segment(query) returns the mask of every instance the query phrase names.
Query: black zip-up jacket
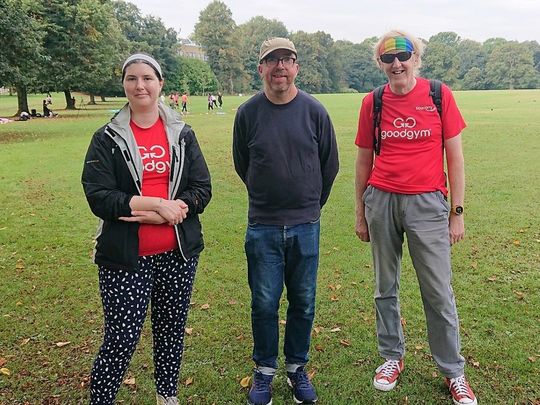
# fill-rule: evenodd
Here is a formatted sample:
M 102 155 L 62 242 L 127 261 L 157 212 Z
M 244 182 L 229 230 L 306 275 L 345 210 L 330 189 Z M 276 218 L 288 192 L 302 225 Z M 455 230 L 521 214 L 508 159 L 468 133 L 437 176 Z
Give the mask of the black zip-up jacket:
M 141 195 L 143 166 L 140 154 L 129 124 L 131 112 L 127 104 L 107 125 L 97 130 L 92 139 L 86 155 L 82 176 L 82 184 L 89 205 L 93 213 L 100 218 L 94 255 L 94 262 L 105 267 L 129 270 L 133 270 L 137 268 L 139 246 L 138 223 L 118 220 L 121 216 L 131 216 L 130 199 L 136 195 Z M 160 102 L 159 113 L 165 127 L 171 156 L 169 186 L 169 199 L 182 199 L 189 207 L 188 214 L 182 223 L 175 226 L 175 231 L 180 251 L 185 260 L 199 254 L 204 248 L 201 226 L 198 215 L 203 212 L 211 197 L 211 186 L 210 175 L 204 158 L 192 129 L 181 120 L 179 115 Z

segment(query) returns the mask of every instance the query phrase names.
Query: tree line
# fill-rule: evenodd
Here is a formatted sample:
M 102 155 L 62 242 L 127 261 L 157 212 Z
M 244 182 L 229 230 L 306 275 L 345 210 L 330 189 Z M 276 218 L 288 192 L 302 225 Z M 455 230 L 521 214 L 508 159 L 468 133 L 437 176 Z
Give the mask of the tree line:
M 385 82 L 385 77 L 373 62 L 372 50 L 377 38 L 372 36 L 359 43 L 334 39 L 322 30 L 311 34 L 303 31 L 290 32 L 282 22 L 257 15 L 244 24 L 236 25 L 230 10 L 224 2 L 214 0 L 201 12 L 192 38 L 203 46 L 209 62 L 181 57 L 178 53 L 178 33 L 171 28 L 165 27 L 161 19 L 143 15 L 136 5 L 119 0 L 0 0 L 0 37 L 4 41 L 0 50 L 0 86 L 16 89 L 18 100 L 18 112 L 28 111 L 27 92 L 64 92 L 67 109 L 74 109 L 76 102 L 72 94 L 76 91 L 89 94 L 92 103 L 96 96 L 122 95 L 120 66 L 123 60 L 133 52 L 148 52 L 160 61 L 166 80 L 164 89 L 166 93 L 174 91 L 202 94 L 219 90 L 229 93 L 250 92 L 261 88 L 261 82 L 257 71 L 259 46 L 265 39 L 275 36 L 291 37 L 299 52 L 300 74 L 296 80 L 299 87 L 311 93 L 350 92 L 366 92 Z M 540 87 L 540 46 L 537 41 L 516 42 L 495 37 L 482 43 L 461 38 L 455 32 L 441 32 L 424 41 L 426 46 L 421 73 L 423 77 L 440 79 L 456 89 L 511 89 Z
M 294 42 L 299 54 L 300 72 L 296 83 L 306 91 L 314 93 L 343 92 L 355 91 L 366 92 L 385 82 L 385 78 L 373 61 L 373 47 L 378 37 L 367 38 L 359 44 L 342 40 L 334 41 L 330 35 L 322 31 L 311 33 L 300 31 L 290 33 L 282 22 L 258 16 L 243 24 L 236 25 L 226 4 L 218 0 L 213 0 L 200 14 L 199 20 L 195 27 L 194 37 L 206 50 L 211 68 L 216 75 L 221 86 L 228 92 L 248 91 L 259 88 L 261 84 L 257 72 L 258 47 L 267 38 L 274 36 L 287 36 Z M 454 32 L 441 32 L 424 41 L 425 49 L 420 74 L 426 78 L 442 80 L 456 90 L 540 88 L 540 44 L 536 41 L 517 42 L 498 38 L 488 39 L 482 43 L 462 38 Z

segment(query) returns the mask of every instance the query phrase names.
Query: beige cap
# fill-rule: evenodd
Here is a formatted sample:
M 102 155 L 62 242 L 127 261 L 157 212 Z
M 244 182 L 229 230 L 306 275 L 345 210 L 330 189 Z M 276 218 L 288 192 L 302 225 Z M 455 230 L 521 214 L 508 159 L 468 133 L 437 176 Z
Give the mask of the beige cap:
M 288 50 L 292 52 L 297 56 L 297 52 L 293 42 L 286 38 L 274 37 L 275 38 L 268 39 L 263 42 L 260 49 L 259 58 L 259 62 L 263 60 L 267 55 L 274 51 L 279 49 L 283 49 Z

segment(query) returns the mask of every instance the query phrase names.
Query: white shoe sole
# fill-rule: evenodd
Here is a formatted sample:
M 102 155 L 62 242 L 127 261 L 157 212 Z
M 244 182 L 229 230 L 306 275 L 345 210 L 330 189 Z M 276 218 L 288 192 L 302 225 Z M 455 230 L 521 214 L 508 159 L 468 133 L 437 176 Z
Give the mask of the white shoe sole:
M 373 384 L 374 388 L 375 388 L 381 391 L 390 391 L 396 386 L 397 382 L 397 380 L 390 384 L 384 384 L 377 382 L 377 381 L 374 377 Z
M 464 403 L 457 401 L 453 398 L 452 399 L 454 404 L 457 405 L 477 405 L 477 401 L 476 397 L 475 400 L 473 402 L 465 403 Z

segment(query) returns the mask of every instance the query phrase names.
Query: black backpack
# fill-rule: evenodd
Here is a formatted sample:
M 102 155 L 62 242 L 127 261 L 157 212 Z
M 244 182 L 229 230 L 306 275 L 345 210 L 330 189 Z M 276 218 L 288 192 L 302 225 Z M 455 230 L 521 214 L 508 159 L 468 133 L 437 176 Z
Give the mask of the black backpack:
M 377 156 L 380 154 L 381 142 L 381 128 L 382 102 L 382 97 L 386 84 L 373 89 L 373 128 L 374 150 Z M 431 79 L 430 81 L 430 95 L 437 109 L 439 115 L 442 120 L 442 101 L 441 82 L 437 80 Z

